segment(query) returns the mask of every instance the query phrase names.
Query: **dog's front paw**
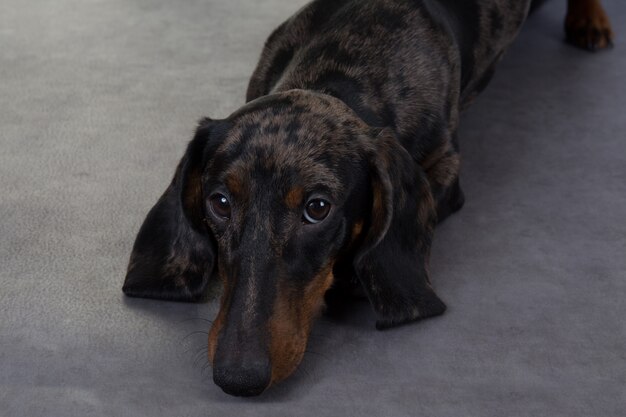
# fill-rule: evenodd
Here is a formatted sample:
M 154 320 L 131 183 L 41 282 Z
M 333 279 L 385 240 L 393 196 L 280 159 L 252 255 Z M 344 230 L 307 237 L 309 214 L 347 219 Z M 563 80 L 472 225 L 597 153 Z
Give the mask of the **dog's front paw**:
M 569 8 L 565 22 L 566 41 L 578 47 L 592 51 L 594 51 L 612 46 L 613 34 L 610 22 L 605 11 L 597 0 L 579 1 L 576 6 Z

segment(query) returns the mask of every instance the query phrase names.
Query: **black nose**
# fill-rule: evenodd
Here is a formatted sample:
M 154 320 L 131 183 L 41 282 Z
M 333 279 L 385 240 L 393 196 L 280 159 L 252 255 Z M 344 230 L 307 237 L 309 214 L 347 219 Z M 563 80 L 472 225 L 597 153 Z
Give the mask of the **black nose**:
M 222 390 L 228 394 L 236 396 L 255 396 L 260 394 L 269 386 L 271 378 L 271 371 L 268 365 L 263 364 L 258 366 L 245 368 L 240 367 L 236 368 L 220 366 L 214 367 L 213 376 L 214 381 Z

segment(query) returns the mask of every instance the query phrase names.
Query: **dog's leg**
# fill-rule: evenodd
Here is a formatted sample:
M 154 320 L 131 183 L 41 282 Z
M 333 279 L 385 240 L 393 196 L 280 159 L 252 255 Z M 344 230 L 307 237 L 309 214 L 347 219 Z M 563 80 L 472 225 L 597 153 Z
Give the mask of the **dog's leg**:
M 581 48 L 593 51 L 611 46 L 612 44 L 613 34 L 610 22 L 599 0 L 568 0 L 568 8 L 565 23 L 566 40 L 570 43 Z
M 431 190 L 437 209 L 437 216 L 439 223 L 451 214 L 461 209 L 464 203 L 465 199 L 459 183 L 460 155 L 455 146 L 451 144 L 444 145 L 422 164 L 431 186 Z

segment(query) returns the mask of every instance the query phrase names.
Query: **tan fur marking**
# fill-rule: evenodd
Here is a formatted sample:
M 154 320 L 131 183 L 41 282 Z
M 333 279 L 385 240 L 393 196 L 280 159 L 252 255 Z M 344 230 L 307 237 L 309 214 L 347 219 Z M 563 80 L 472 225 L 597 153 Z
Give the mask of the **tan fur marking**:
M 230 192 L 234 195 L 240 196 L 243 192 L 243 185 L 242 181 L 238 176 L 230 174 L 226 179 L 226 184 Z
M 363 220 L 358 220 L 354 225 L 352 229 L 351 238 L 351 242 L 355 242 L 361 234 L 362 233 L 363 225 Z
M 224 324 L 227 310 L 229 306 L 227 301 L 230 297 L 230 287 L 227 282 L 226 277 L 220 271 L 219 275 L 223 285 L 223 292 L 220 303 L 220 308 L 217 316 L 210 330 L 208 338 L 208 357 L 211 364 L 214 364 L 214 358 L 217 347 L 217 344 L 220 332 Z
M 295 209 L 301 205 L 304 195 L 304 191 L 302 187 L 297 186 L 290 189 L 285 198 L 285 204 L 291 209 Z
M 569 0 L 567 13 L 565 21 L 565 28 L 568 41 L 582 48 L 592 50 L 605 48 L 611 45 L 614 36 L 609 19 L 599 0 Z
M 276 383 L 286 378 L 294 371 L 301 361 L 305 351 L 312 322 L 322 306 L 324 294 L 332 284 L 333 280 L 332 268 L 334 261 L 332 261 L 313 280 L 306 288 L 303 299 L 290 302 L 289 291 L 286 287 L 281 287 L 274 308 L 274 312 L 270 322 L 271 341 L 270 352 L 272 367 L 271 384 Z

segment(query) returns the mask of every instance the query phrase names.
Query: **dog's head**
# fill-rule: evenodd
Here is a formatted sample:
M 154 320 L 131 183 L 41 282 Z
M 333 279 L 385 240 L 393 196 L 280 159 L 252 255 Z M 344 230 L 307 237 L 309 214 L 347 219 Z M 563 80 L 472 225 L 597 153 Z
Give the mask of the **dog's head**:
M 200 299 L 211 276 L 219 277 L 223 284 L 221 307 L 209 335 L 209 352 L 215 382 L 227 392 L 236 395 L 255 395 L 291 374 L 302 359 L 313 320 L 322 305 L 325 292 L 333 285 L 335 270 L 351 271 L 361 282 L 379 317 L 379 328 L 416 318 L 411 284 L 419 259 L 418 250 L 431 235 L 421 227 L 434 217 L 434 207 L 419 210 L 417 202 L 430 196 L 427 182 L 416 163 L 389 132 L 368 126 L 340 101 L 324 95 L 294 90 L 253 101 L 223 121 L 203 120 L 177 170 L 173 182 L 145 220 L 134 247 L 124 288 L 127 295 L 189 301 Z

